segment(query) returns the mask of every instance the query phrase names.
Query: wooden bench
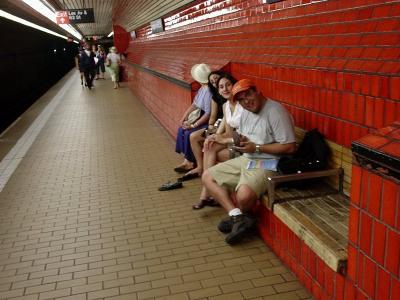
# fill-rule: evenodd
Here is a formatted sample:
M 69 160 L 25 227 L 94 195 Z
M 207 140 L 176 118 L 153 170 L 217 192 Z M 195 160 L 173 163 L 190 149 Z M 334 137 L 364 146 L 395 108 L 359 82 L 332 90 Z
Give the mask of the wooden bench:
M 268 178 L 268 191 L 261 199 L 263 203 L 268 209 L 303 241 L 318 256 L 332 269 L 336 272 L 345 274 L 346 270 L 347 254 L 348 219 L 349 217 L 349 199 L 343 192 L 344 171 L 342 167 L 336 167 L 327 170 L 312 172 L 306 172 L 297 174 L 283 175 Z M 306 179 L 315 179 L 320 177 L 320 180 L 304 189 L 299 189 L 282 186 L 279 184 Z M 322 179 L 335 176 L 338 180 L 329 180 L 336 183 L 335 188 Z
M 290 229 L 318 256 L 333 270 L 342 274 L 346 273 L 348 237 L 349 199 L 340 194 L 331 194 L 331 195 L 309 198 L 300 199 L 276 204 L 274 208 L 274 214 L 279 219 Z

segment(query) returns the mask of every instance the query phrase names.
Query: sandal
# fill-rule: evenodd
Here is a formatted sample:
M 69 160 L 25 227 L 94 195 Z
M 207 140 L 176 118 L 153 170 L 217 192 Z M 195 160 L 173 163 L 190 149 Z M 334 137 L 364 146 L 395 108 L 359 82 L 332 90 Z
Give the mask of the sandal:
M 157 189 L 160 191 L 166 191 L 176 189 L 182 188 L 183 187 L 182 182 L 168 182 L 162 185 Z
M 177 167 L 173 169 L 175 170 L 174 171 L 178 173 L 186 173 L 192 170 L 193 168 Z
M 192 205 L 192 208 L 195 210 L 201 209 L 205 207 L 205 206 L 216 207 L 221 205 L 212 198 L 208 198 L 206 199 L 202 199 L 196 204 Z
M 187 181 L 193 179 L 201 177 L 202 176 L 198 173 L 188 173 L 177 179 L 180 182 Z

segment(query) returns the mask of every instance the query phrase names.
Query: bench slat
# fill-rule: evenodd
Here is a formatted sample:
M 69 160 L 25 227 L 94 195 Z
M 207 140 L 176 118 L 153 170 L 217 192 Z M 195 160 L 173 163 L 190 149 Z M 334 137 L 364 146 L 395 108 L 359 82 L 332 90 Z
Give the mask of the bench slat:
M 274 205 L 274 214 L 302 240 L 330 267 L 336 272 L 340 271 L 347 259 L 347 234 L 348 218 L 346 214 L 345 206 L 348 201 L 343 195 L 331 195 L 318 198 L 295 200 Z M 336 219 L 337 215 L 341 217 Z
M 340 247 L 345 248 L 347 245 L 347 235 L 342 233 L 348 231 L 347 218 L 334 218 L 329 214 L 334 214 L 334 212 L 328 208 L 324 201 L 320 199 L 305 199 L 304 201 L 300 201 L 290 204 L 294 207 L 299 211 L 306 217 L 312 220 L 323 232 L 340 245 Z M 322 205 L 326 209 L 320 209 Z M 343 230 L 338 230 L 341 226 Z M 318 202 L 321 205 L 317 205 Z

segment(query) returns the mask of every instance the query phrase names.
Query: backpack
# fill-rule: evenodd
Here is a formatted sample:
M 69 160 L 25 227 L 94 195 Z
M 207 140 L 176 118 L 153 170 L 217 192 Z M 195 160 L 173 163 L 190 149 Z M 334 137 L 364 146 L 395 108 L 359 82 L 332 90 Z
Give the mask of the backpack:
M 277 166 L 277 170 L 282 174 L 289 174 L 306 172 L 313 171 L 323 170 L 327 168 L 328 164 L 328 160 L 331 152 L 329 147 L 326 142 L 322 134 L 317 130 L 317 129 L 313 129 L 306 133 L 295 154 L 291 157 L 282 157 L 279 161 Z

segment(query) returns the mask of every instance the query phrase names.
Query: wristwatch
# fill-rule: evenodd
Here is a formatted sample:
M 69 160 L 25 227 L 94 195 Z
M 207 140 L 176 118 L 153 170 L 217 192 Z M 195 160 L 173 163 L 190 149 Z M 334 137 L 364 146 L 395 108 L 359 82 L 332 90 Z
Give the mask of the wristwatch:
M 260 144 L 256 144 L 255 149 L 255 153 L 260 154 L 261 154 L 261 145 Z

